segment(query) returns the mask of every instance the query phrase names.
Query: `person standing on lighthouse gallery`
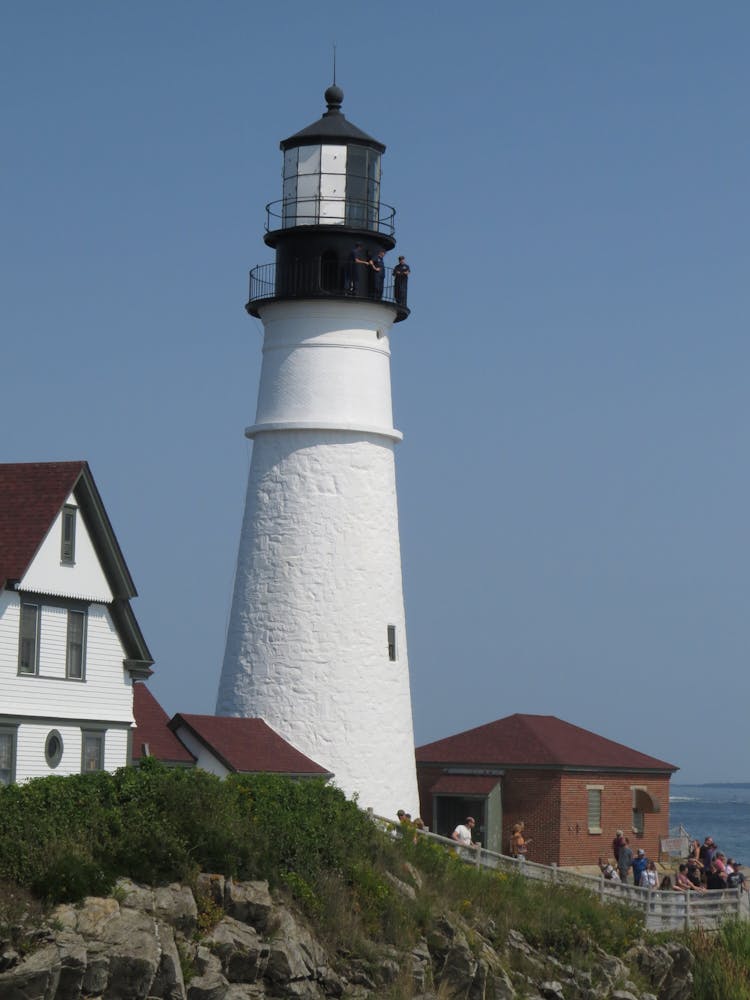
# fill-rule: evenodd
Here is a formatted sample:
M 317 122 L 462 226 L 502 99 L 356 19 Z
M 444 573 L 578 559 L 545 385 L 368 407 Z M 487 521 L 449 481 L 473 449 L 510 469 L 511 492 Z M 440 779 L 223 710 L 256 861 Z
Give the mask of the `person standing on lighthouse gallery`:
M 407 297 L 407 288 L 408 278 L 410 274 L 410 267 L 406 262 L 405 257 L 402 255 L 398 257 L 398 263 L 393 269 L 395 302 L 399 305 L 406 305 Z
M 363 269 L 370 266 L 371 262 L 367 260 L 363 246 L 361 242 L 357 242 L 354 246 L 349 255 L 348 268 L 348 276 L 347 291 L 353 295 L 357 295 L 359 290 L 360 282 L 365 273 Z
M 384 286 L 385 266 L 384 259 L 385 255 L 385 251 L 381 249 L 377 254 L 375 260 L 370 263 L 374 273 L 373 280 L 373 291 L 375 298 L 380 299 L 382 298 Z

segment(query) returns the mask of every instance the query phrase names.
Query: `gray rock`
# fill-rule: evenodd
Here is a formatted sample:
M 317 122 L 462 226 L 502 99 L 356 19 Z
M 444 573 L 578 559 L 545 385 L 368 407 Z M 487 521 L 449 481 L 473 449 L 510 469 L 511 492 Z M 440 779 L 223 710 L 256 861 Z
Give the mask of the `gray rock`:
M 138 909 L 150 914 L 154 914 L 154 893 L 153 889 L 139 885 L 128 878 L 119 878 L 116 883 L 114 895 L 120 902 L 120 906 L 124 908 Z
M 230 879 L 225 882 L 224 899 L 224 907 L 227 913 L 236 919 L 251 925 L 260 931 L 266 931 L 273 909 L 273 901 L 270 895 L 267 881 L 256 881 L 237 883 Z
M 5 947 L 0 954 L 0 972 L 2 972 L 12 968 L 19 963 L 20 959 L 19 953 L 10 947 Z
M 105 991 L 109 978 L 109 963 L 108 946 L 101 942 L 88 942 L 87 947 L 86 966 L 82 986 L 82 992 L 84 996 L 97 996 Z
M 59 951 L 60 967 L 60 976 L 55 1000 L 78 1000 L 81 994 L 87 966 L 87 952 L 83 937 L 71 931 L 63 931 L 58 934 L 56 943 Z
M 158 919 L 170 925 L 189 937 L 194 933 L 197 927 L 198 910 L 196 902 L 190 887 L 173 884 L 166 887 L 161 887 L 154 890 L 154 913 Z
M 557 981 L 544 981 L 539 986 L 539 991 L 545 1000 L 565 1000 L 565 995 L 562 984 Z
M 229 982 L 254 983 L 264 975 L 269 958 L 269 946 L 261 942 L 254 928 L 231 917 L 225 917 L 202 941 L 203 945 L 219 958 L 224 976 Z
M 412 900 L 416 898 L 416 891 L 413 886 L 409 885 L 390 872 L 385 872 L 385 878 L 394 889 L 401 895 Z
M 403 864 L 403 869 L 405 875 L 418 891 L 422 889 L 423 885 L 422 877 L 418 870 L 410 862 L 406 861 Z
M 156 975 L 150 989 L 150 997 L 165 1000 L 184 1000 L 185 994 L 185 988 L 180 958 L 172 928 L 166 924 L 158 922 L 156 927 L 161 948 L 161 956 Z
M 439 973 L 437 977 L 442 991 L 446 993 L 446 997 L 463 997 L 467 995 L 469 988 L 474 980 L 478 969 L 478 963 L 471 951 L 465 936 L 462 932 L 457 930 Z
M 9 971 L 0 974 L 0 999 L 5 1000 L 48 1000 L 55 996 L 59 982 L 61 968 L 58 948 L 53 943 L 31 954 Z
M 282 907 L 275 907 L 273 913 L 273 922 L 274 930 L 270 943 L 270 952 L 266 974 L 269 979 L 276 983 L 288 982 L 315 977 L 317 968 L 325 967 L 328 963 L 326 953 L 304 926 L 297 922 L 290 912 Z
M 205 975 L 191 980 L 187 988 L 187 1000 L 225 1000 L 229 990 L 229 984 L 220 972 L 210 972 Z

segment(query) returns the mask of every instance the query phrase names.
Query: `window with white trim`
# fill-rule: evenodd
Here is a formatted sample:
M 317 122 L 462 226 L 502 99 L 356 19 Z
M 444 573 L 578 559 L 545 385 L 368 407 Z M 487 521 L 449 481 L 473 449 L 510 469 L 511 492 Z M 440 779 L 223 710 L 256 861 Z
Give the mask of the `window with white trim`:
M 34 675 L 38 674 L 39 628 L 40 607 L 36 604 L 22 603 L 20 610 L 20 623 L 18 669 L 19 674 Z
M 588 832 L 598 834 L 602 832 L 601 820 L 602 814 L 602 798 L 603 786 L 587 786 L 587 820 Z

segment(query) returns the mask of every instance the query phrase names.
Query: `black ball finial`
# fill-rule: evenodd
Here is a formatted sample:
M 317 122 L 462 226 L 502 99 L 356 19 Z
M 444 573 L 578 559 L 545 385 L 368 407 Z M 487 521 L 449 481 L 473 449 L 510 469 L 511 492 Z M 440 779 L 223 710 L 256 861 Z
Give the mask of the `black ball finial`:
M 343 89 L 334 84 L 327 88 L 324 95 L 327 105 L 328 111 L 339 111 L 341 107 L 344 97 Z

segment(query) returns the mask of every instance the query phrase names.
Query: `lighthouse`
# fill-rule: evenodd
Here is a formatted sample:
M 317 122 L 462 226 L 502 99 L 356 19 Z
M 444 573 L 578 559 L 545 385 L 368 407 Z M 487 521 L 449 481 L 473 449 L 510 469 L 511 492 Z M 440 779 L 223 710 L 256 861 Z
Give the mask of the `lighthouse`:
M 390 377 L 390 337 L 393 326 L 409 317 L 405 278 L 395 283 L 385 255 L 395 249 L 394 209 L 380 201 L 381 161 L 386 147 L 348 121 L 342 111 L 343 91 L 334 84 L 324 92 L 327 109 L 320 119 L 280 143 L 283 154 L 283 198 L 267 206 L 265 242 L 275 253 L 275 261 L 252 269 L 247 311 L 263 323 L 263 355 L 255 421 L 245 432 L 253 445 L 227 638 L 217 703 L 217 714 L 263 718 L 281 736 L 334 774 L 334 782 L 363 807 L 390 817 L 400 808 L 417 813 L 418 803 L 395 478 L 395 446 L 403 436 L 393 425 Z

